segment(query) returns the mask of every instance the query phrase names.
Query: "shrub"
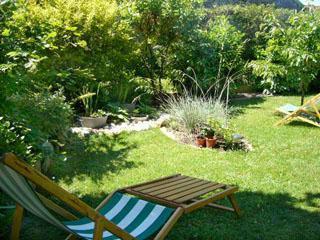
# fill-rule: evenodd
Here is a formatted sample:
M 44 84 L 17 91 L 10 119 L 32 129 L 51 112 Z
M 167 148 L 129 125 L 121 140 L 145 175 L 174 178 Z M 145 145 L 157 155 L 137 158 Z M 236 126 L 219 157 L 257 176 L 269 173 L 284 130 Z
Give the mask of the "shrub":
M 29 129 L 30 127 L 29 139 L 40 149 L 42 145 L 47 139 L 59 146 L 65 141 L 66 133 L 67 132 L 71 122 L 72 112 L 70 105 L 65 102 L 65 98 L 60 91 L 53 94 L 47 92 L 43 92 L 39 93 L 30 93 L 22 95 L 15 95 L 10 98 L 9 102 L 12 108 L 11 113 L 14 118 L 22 120 Z
M 186 131 L 193 134 L 199 125 L 205 125 L 209 118 L 213 118 L 222 123 L 226 122 L 228 117 L 228 113 L 226 112 L 223 104 L 209 97 L 205 98 L 205 97 L 192 96 L 188 94 L 176 98 L 172 97 L 167 99 L 163 107 L 166 112 L 171 115 L 173 121 L 174 121 L 179 125 L 180 129 Z
M 116 1 L 92 0 L 94 1 L 74 0 L 66 1 L 62 0 L 40 1 L 16 1 L 16 8 L 6 20 L 0 32 L 0 71 L 6 74 L 10 81 L 15 82 L 24 79 L 27 86 L 32 89 L 36 86 L 42 88 L 50 86 L 54 91 L 63 88 L 68 101 L 72 100 L 81 94 L 82 86 L 96 86 L 100 81 L 104 83 L 126 81 L 131 77 L 130 65 L 136 61 L 130 56 L 136 54 L 132 49 L 131 39 L 127 34 L 129 30 L 125 21 L 121 22 L 121 13 Z M 25 85 L 19 88 L 24 89 Z
M 13 152 L 18 156 L 32 163 L 36 162 L 37 160 L 41 158 L 41 153 L 36 151 L 32 146 L 30 142 L 28 142 L 28 135 L 31 130 L 25 127 L 23 123 L 19 122 L 12 121 L 11 119 L 6 116 L 0 116 L 0 156 L 5 153 L 9 152 Z
M 26 134 L 31 130 L 24 127 L 24 126 L 18 123 L 12 122 L 5 118 L 6 117 L 1 116 L 0 119 L 0 155 L 1 155 L 7 152 L 13 152 L 18 155 L 22 157 L 22 156 L 26 156 L 31 153 L 30 152 L 31 146 L 30 146 L 25 142 L 25 138 Z

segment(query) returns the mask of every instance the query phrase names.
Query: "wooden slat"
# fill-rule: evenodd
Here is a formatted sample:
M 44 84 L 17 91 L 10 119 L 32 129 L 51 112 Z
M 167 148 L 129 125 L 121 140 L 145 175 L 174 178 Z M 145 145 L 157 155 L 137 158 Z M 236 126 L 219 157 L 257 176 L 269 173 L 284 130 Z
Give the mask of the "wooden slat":
M 206 189 L 199 190 L 195 192 L 193 192 L 187 195 L 185 195 L 182 197 L 171 199 L 178 203 L 182 203 L 189 200 L 200 196 L 208 193 L 224 186 L 226 185 L 224 184 L 215 184 L 209 187 L 204 188 Z
M 153 195 L 157 195 L 170 191 L 179 189 L 186 186 L 193 185 L 193 184 L 201 182 L 203 180 L 195 179 L 189 178 L 191 179 L 187 179 L 187 181 L 181 181 L 186 179 L 181 179 L 183 180 L 179 181 L 165 185 L 161 186 L 160 190 L 159 187 L 154 188 L 150 189 L 147 189 L 141 192 L 148 193 L 149 193 Z
M 236 187 L 230 187 L 225 190 L 221 192 L 217 193 L 212 196 L 198 201 L 191 204 L 189 204 L 185 210 L 186 213 L 189 213 L 193 211 L 203 207 L 215 201 L 222 199 L 238 190 L 237 189 Z
M 203 181 L 199 180 L 191 184 L 185 185 L 187 186 L 182 186 L 178 188 L 172 189 L 174 190 L 167 191 L 157 195 L 159 197 L 170 199 L 171 198 L 166 198 L 173 195 L 175 195 L 180 194 L 191 190 L 201 186 L 203 185 L 207 186 L 209 184 L 213 184 L 207 181 Z
M 131 189 L 136 188 L 143 186 L 155 183 L 161 181 L 166 180 L 171 178 L 175 178 L 176 177 L 181 176 L 181 174 L 175 174 L 173 175 L 160 178 L 145 182 L 133 185 L 128 186 L 121 189 L 133 188 Z
M 180 198 L 188 196 L 192 194 L 195 194 L 200 191 L 205 191 L 207 190 L 206 194 L 207 193 L 212 191 L 220 187 L 224 186 L 225 185 L 221 184 L 220 185 L 217 183 L 208 182 L 208 183 L 203 184 L 197 187 L 195 187 L 186 191 L 181 192 L 167 197 L 168 200 L 172 200 L 176 202 L 176 199 L 180 199 Z M 201 194 L 201 195 L 197 195 L 199 196 L 203 195 L 204 193 Z M 188 199 L 189 200 L 193 198 Z
M 124 189 L 123 192 L 125 192 L 141 198 L 147 200 L 151 201 L 171 207 L 175 208 L 183 206 L 181 205 L 183 204 L 178 204 L 174 202 L 159 198 L 158 198 L 155 196 L 150 195 L 139 192 L 133 191 L 135 190 L 128 189 Z
M 180 176 L 182 175 L 175 177 L 169 179 L 158 181 L 154 183 L 148 184 L 144 184 L 143 186 L 131 188 L 132 189 L 136 191 L 142 191 L 146 189 L 153 188 L 151 187 L 156 187 L 161 185 L 173 182 L 178 181 L 178 180 L 188 178 L 185 176 Z

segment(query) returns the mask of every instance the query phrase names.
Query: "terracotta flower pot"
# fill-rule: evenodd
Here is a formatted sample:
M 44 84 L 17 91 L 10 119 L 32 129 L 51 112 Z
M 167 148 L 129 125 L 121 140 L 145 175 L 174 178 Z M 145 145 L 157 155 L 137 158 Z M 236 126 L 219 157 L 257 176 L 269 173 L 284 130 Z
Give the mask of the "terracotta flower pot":
M 205 147 L 206 145 L 206 139 L 205 138 L 201 138 L 197 137 L 196 140 L 196 145 L 199 147 Z
M 216 145 L 217 141 L 217 138 L 213 137 L 215 138 L 206 138 L 206 147 L 208 148 L 212 148 Z

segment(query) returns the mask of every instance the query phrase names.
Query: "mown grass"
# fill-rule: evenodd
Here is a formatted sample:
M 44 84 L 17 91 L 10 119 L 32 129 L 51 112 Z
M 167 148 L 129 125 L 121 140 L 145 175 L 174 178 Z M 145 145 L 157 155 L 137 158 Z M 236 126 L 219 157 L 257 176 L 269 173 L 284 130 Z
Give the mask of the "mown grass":
M 167 238 L 172 240 L 187 239 L 319 239 L 320 233 L 320 147 L 320 129 L 304 124 L 291 124 L 287 126 L 274 127 L 274 123 L 280 118 L 273 114 L 275 107 L 287 102 L 299 104 L 299 97 L 271 97 L 266 99 L 244 100 L 234 103 L 238 108 L 237 114 L 232 120 L 232 125 L 249 139 L 254 147 L 254 151 L 246 153 L 240 151 L 232 152 L 221 152 L 214 150 L 198 149 L 188 146 L 179 144 L 164 136 L 158 129 L 132 134 L 124 134 L 114 138 L 99 136 L 82 141 L 75 139 L 69 147 L 68 161 L 56 163 L 51 172 L 52 177 L 63 187 L 77 195 L 89 204 L 93 206 L 97 205 L 102 198 L 114 189 L 171 174 L 178 173 L 239 186 L 240 190 L 236 196 L 244 215 L 237 220 L 232 213 L 224 212 L 217 210 L 203 209 L 183 217 L 176 225 Z M 22 231 L 22 239 L 63 239 L 66 234 L 28 215 Z

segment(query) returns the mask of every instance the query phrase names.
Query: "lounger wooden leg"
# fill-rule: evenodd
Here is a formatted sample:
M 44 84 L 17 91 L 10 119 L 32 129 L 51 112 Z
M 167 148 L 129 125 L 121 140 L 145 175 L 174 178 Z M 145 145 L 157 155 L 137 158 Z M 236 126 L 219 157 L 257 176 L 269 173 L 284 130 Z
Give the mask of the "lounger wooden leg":
M 95 223 L 94 233 L 93 238 L 93 240 L 102 240 L 103 238 L 104 223 L 103 222 L 101 219 L 98 219 Z
M 275 124 L 277 126 L 287 124 L 291 121 L 293 117 L 290 115 L 289 115 L 285 117 L 279 121 Z
M 234 210 L 234 211 L 239 218 L 241 215 L 240 209 L 236 200 L 234 196 L 234 194 L 231 194 L 227 196 L 231 203 Z
M 161 240 L 165 238 L 174 225 L 178 220 L 180 218 L 184 211 L 183 208 L 179 207 L 173 214 L 168 221 L 159 232 L 154 239 L 155 240 Z
M 18 204 L 16 204 L 16 207 L 13 219 L 12 228 L 11 236 L 11 240 L 18 240 L 20 235 L 20 232 L 22 224 L 24 210 L 23 207 Z

